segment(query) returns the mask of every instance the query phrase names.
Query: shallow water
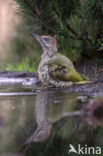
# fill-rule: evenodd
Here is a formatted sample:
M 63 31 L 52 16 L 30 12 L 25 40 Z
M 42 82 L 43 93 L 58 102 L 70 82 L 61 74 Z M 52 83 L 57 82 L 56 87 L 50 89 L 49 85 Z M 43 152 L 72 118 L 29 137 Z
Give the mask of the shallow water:
M 34 156 L 34 155 L 39 156 L 66 156 L 70 155 L 72 156 L 76 153 L 68 153 L 71 143 L 76 149 L 79 144 L 85 147 L 90 146 L 94 147 L 103 145 L 103 127 L 95 127 L 90 126 L 79 116 L 72 116 L 64 117 L 66 112 L 70 112 L 81 109 L 83 105 L 87 104 L 88 101 L 94 97 L 80 94 L 79 92 L 69 92 L 64 89 L 55 89 L 50 88 L 46 89 L 46 88 L 41 90 L 39 89 L 35 91 L 34 89 L 18 85 L 2 85 L 0 88 L 0 156 L 19 156 L 23 155 Z M 40 138 L 42 142 L 37 142 L 33 143 L 27 148 L 21 152 L 21 147 L 30 136 L 35 132 L 37 127 L 43 122 L 41 121 L 47 121 L 53 126 L 50 132 L 50 136 L 48 136 L 46 140 L 42 141 L 42 137 Z M 44 127 L 46 131 L 49 127 Z M 99 155 L 103 155 L 103 152 Z

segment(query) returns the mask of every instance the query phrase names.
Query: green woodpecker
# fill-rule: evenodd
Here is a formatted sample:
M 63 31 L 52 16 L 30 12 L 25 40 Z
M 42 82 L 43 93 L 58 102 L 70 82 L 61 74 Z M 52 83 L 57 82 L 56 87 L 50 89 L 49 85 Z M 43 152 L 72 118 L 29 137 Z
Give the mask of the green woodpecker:
M 73 64 L 70 59 L 63 55 L 58 52 L 58 48 L 56 39 L 50 36 L 41 36 L 34 34 L 31 35 L 40 43 L 40 44 L 43 49 L 43 53 L 41 57 L 41 60 L 38 67 L 38 74 L 40 81 L 41 79 L 42 84 L 48 86 L 46 85 L 57 87 L 68 87 L 73 85 L 74 83 L 79 84 L 85 83 L 85 82 L 81 76 L 76 70 Z

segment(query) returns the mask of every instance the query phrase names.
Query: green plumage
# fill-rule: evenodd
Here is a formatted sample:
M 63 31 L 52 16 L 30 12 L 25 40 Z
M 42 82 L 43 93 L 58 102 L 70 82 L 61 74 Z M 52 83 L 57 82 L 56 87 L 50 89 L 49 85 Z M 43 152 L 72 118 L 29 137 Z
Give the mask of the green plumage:
M 33 35 L 40 44 L 43 49 L 43 53 L 41 57 L 41 60 L 38 67 L 38 74 L 39 78 L 43 84 L 44 85 L 51 85 L 55 87 L 68 87 L 73 85 L 74 84 L 79 84 L 88 83 L 88 81 L 83 81 L 83 79 L 81 75 L 77 72 L 71 60 L 65 56 L 61 54 L 58 52 L 58 48 L 56 39 L 50 36 L 41 36 L 34 34 Z
M 70 81 L 74 82 L 83 81 L 83 79 L 77 71 L 76 71 L 74 66 L 70 59 L 63 55 L 59 53 L 56 53 L 53 57 L 48 59 L 47 63 L 49 68 L 49 72 L 52 78 L 56 80 L 66 81 Z

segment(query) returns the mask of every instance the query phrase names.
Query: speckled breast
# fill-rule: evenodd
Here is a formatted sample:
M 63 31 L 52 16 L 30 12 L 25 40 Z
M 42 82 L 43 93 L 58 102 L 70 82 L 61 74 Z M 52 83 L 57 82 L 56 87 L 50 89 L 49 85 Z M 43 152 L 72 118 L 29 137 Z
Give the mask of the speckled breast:
M 38 74 L 39 78 L 44 85 L 49 85 L 49 70 L 47 65 L 42 61 L 41 61 L 38 67 Z

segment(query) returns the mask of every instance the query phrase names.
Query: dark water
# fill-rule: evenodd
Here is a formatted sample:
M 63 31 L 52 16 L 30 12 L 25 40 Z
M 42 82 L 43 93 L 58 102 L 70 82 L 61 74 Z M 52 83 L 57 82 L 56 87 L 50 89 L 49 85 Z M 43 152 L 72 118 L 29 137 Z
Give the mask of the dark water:
M 45 89 L 35 91 L 32 89 L 22 87 L 18 85 L 16 86 L 1 86 L 0 89 L 0 156 L 21 156 L 25 155 L 30 156 L 69 156 L 67 155 L 73 156 L 79 154 L 72 153 L 68 153 L 70 148 L 70 144 L 74 146 L 78 150 L 78 145 L 84 147 L 83 152 L 78 155 L 103 155 L 103 150 L 101 154 L 96 154 L 96 146 L 103 147 L 103 127 L 94 127 L 90 126 L 79 116 L 70 116 L 64 117 L 65 113 L 81 109 L 83 105 L 86 105 L 89 100 L 94 97 L 83 95 L 80 93 L 75 93 L 73 92 L 69 93 L 63 89 Z M 21 147 L 36 130 L 38 128 L 36 127 L 41 125 L 42 121 L 48 121 L 52 128 L 51 127 L 48 137 L 47 134 L 49 129 L 48 124 L 44 129 L 45 133 L 42 134 L 43 135 L 45 134 L 44 138 L 47 136 L 47 138 L 43 141 L 41 136 L 38 138 L 42 141 L 40 142 L 31 143 L 26 149 L 22 149 L 21 153 Z M 91 152 L 90 154 L 86 153 L 87 147 L 94 147 L 95 149 L 94 153 Z M 41 128 L 42 130 L 42 125 Z

